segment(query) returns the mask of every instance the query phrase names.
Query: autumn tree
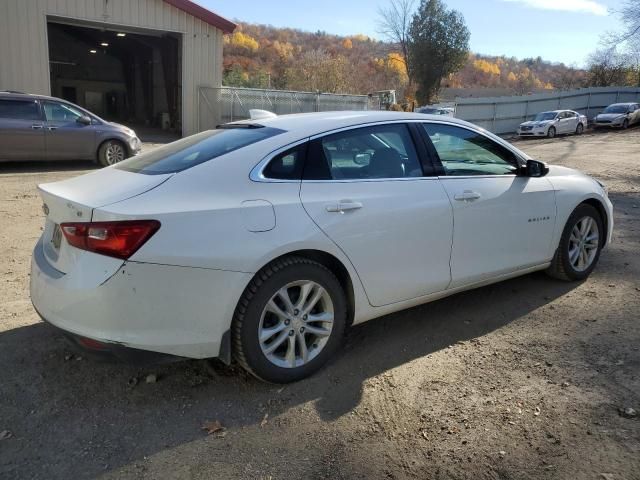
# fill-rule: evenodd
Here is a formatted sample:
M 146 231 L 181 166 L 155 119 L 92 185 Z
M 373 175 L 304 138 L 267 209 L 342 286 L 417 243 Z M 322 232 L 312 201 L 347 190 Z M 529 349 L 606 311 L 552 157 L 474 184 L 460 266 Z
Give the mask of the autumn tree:
M 468 57 L 470 33 L 460 12 L 447 9 L 442 0 L 422 0 L 418 10 L 414 15 L 409 32 L 409 62 L 411 70 L 418 85 L 417 96 L 418 101 L 424 104 L 434 103 L 440 90 L 441 80 L 463 67 Z
M 615 49 L 603 49 L 595 52 L 590 56 L 588 62 L 589 84 L 592 86 L 604 87 L 605 86 L 623 86 L 629 84 L 632 73 L 627 64 L 627 60 L 624 56 L 619 54 Z

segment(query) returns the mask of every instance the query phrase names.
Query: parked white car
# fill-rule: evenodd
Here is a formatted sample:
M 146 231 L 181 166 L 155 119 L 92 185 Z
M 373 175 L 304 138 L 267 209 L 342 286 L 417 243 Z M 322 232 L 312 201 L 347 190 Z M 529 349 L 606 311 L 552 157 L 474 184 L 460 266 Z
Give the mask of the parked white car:
M 337 354 L 345 327 L 459 292 L 541 269 L 564 280 L 584 280 L 592 271 L 613 230 L 612 205 L 602 184 L 577 171 L 536 161 L 504 140 L 472 124 L 448 117 L 388 112 L 328 112 L 243 121 L 200 133 L 88 175 L 39 186 L 46 215 L 44 231 L 33 252 L 30 298 L 42 318 L 65 331 L 87 349 L 121 352 L 126 348 L 193 358 L 219 357 L 228 363 L 232 357 L 257 377 L 272 382 L 289 382 L 308 376 Z
M 553 138 L 559 134 L 576 134 L 581 135 L 588 124 L 587 117 L 571 110 L 557 110 L 553 111 L 542 112 L 537 114 L 534 120 L 525 122 L 520 125 L 517 132 L 519 136 L 532 136 Z
M 625 129 L 632 125 L 640 122 L 640 104 L 636 103 L 617 103 L 609 106 L 600 114 L 597 115 L 594 121 L 594 128 L 620 128 Z

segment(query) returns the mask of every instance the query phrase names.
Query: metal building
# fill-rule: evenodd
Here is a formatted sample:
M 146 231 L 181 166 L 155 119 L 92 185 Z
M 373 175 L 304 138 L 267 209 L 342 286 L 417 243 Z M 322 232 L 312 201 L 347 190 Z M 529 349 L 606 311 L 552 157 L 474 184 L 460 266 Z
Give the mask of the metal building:
M 223 34 L 233 32 L 235 24 L 188 0 L 1 0 L 0 5 L 0 89 L 57 96 L 78 104 L 107 119 L 127 124 L 170 129 L 188 136 L 196 132 L 198 120 L 198 85 L 220 86 L 222 81 L 222 62 Z

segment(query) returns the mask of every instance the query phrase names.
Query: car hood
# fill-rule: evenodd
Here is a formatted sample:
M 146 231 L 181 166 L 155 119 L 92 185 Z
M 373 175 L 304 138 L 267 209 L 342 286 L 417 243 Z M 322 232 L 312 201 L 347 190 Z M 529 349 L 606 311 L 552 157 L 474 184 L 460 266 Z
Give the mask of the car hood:
M 545 176 L 549 177 L 570 176 L 574 176 L 589 177 L 578 170 L 567 167 L 555 165 L 548 165 L 549 173 Z
M 136 134 L 134 130 L 124 125 L 114 122 L 105 122 L 107 125 L 111 127 L 121 131 L 131 136 L 136 136 Z
M 598 120 L 607 120 L 611 121 L 620 118 L 624 117 L 626 114 L 616 113 L 609 113 L 607 114 L 600 114 L 596 116 L 597 121 Z
M 542 121 L 529 121 L 521 123 L 520 126 L 543 126 L 550 123 L 553 123 L 553 120 L 546 120 Z

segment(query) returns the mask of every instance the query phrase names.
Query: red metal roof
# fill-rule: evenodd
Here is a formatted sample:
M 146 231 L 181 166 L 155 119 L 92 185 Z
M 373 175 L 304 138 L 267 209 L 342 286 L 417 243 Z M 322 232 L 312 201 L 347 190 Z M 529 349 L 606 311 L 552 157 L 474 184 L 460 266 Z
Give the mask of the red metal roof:
M 225 33 L 231 33 L 236 29 L 236 24 L 222 17 L 190 0 L 163 0 L 167 3 L 213 26 L 221 30 Z

